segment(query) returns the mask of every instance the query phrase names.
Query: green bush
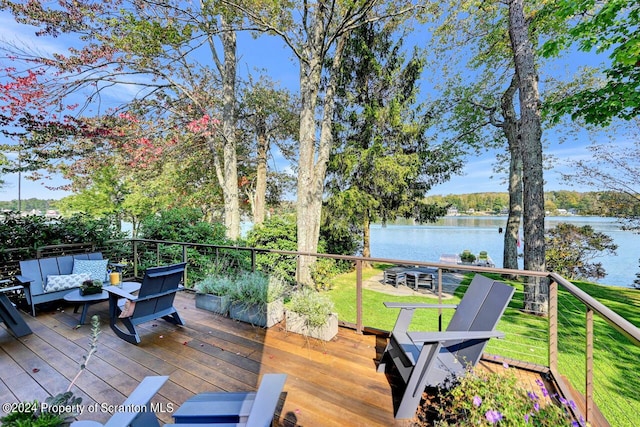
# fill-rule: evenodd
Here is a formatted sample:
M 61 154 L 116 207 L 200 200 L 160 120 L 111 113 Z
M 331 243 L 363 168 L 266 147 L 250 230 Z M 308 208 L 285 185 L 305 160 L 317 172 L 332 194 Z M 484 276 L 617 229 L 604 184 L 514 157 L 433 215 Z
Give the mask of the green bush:
M 231 289 L 229 295 L 232 302 L 237 302 L 249 305 L 259 305 L 273 302 L 285 296 L 290 287 L 282 280 L 274 275 L 268 276 L 261 272 L 249 272 L 239 275 L 234 279 L 234 285 Z
M 210 223 L 203 220 L 203 214 L 199 209 L 189 208 L 175 208 L 145 218 L 141 223 L 138 236 L 142 239 L 205 244 L 223 246 L 233 246 L 235 242 L 225 238 L 225 226 L 219 223 Z M 200 281 L 213 270 L 223 274 L 232 274 L 236 271 L 250 269 L 250 256 L 248 251 L 242 251 L 231 249 L 216 249 L 205 247 L 192 246 L 187 248 L 187 257 L 189 265 L 189 282 L 187 288 L 192 283 Z M 183 261 L 183 247 L 178 245 L 148 244 L 139 244 L 139 265 L 141 270 L 160 264 L 169 264 Z
M 287 305 L 287 309 L 300 315 L 305 317 L 306 326 L 310 329 L 314 329 L 321 328 L 326 322 L 327 318 L 334 310 L 334 305 L 331 299 L 326 295 L 307 287 L 305 287 L 292 293 L 290 301 Z
M 219 296 L 223 296 L 229 294 L 235 285 L 235 283 L 233 279 L 227 276 L 212 275 L 208 275 L 203 279 L 195 284 L 194 288 L 197 292 Z

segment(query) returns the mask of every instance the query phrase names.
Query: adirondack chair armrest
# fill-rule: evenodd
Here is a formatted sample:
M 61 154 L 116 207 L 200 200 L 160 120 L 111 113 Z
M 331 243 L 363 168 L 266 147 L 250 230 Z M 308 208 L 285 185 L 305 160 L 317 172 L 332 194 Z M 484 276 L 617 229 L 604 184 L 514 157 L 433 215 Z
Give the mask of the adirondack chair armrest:
M 125 298 L 133 301 L 137 299 L 137 296 L 131 294 L 123 289 L 116 286 L 109 286 L 102 288 L 111 294 L 114 294 L 122 298 Z
M 459 305 L 443 304 L 437 304 L 415 303 L 391 302 L 384 302 L 385 307 L 390 308 L 410 309 L 423 308 L 433 308 L 437 309 L 441 308 L 452 309 L 456 309 Z
M 133 296 L 132 298 L 128 298 L 133 302 L 138 302 L 155 299 L 175 293 L 179 291 L 184 290 L 184 286 L 179 286 L 178 288 L 169 290 L 163 292 L 142 297 Z
M 13 286 L 4 288 L 0 288 L 0 293 L 14 291 L 21 290 L 25 288 L 21 285 L 17 285 L 19 286 Z M 1 283 L 6 283 L 10 281 L 5 281 L 7 282 L 0 282 Z
M 407 334 L 412 341 L 417 345 L 426 343 L 439 342 L 462 340 L 485 339 L 494 338 L 504 338 L 505 334 L 499 331 L 445 331 L 443 332 L 408 332 Z
M 31 278 L 21 275 L 16 275 L 15 277 L 21 285 L 25 286 L 29 286 L 35 279 Z

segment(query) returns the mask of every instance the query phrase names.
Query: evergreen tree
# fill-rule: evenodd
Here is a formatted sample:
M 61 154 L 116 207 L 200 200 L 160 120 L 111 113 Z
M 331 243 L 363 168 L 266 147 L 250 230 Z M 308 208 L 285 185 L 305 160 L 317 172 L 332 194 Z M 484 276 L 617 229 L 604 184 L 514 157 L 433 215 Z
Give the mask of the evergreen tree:
M 416 49 L 408 60 L 402 50 L 403 38 L 396 38 L 390 28 L 374 23 L 355 29 L 345 45 L 344 59 L 340 72 L 334 121 L 334 146 L 329 163 L 327 214 L 330 226 L 346 222 L 362 235 L 363 256 L 370 256 L 369 228 L 372 221 L 392 221 L 398 216 L 412 217 L 419 221 L 430 221 L 445 213 L 445 207 L 426 204 L 424 195 L 434 184 L 442 182 L 460 167 L 457 150 L 450 146 L 431 146 L 426 134 L 430 124 L 430 118 L 423 105 L 417 105 L 418 81 L 424 65 L 424 56 Z

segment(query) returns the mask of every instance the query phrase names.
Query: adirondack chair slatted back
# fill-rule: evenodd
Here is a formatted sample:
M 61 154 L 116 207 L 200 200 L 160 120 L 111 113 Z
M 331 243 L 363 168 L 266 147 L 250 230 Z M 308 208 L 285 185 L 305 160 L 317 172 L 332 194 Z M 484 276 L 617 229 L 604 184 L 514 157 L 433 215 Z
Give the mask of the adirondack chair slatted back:
M 172 308 L 176 293 L 184 274 L 186 263 L 174 264 L 175 265 L 148 268 L 145 273 L 138 296 L 138 300 L 132 315 L 133 318 L 140 318 Z M 146 300 L 145 297 L 153 297 Z
M 463 298 L 446 330 L 449 331 L 494 331 L 506 308 L 514 292 L 514 288 L 504 283 L 492 280 L 478 274 L 474 278 L 472 284 Z M 487 343 L 487 340 L 468 340 L 460 342 L 447 342 L 444 346 L 450 352 L 455 353 L 458 360 L 474 365 L 478 362 Z

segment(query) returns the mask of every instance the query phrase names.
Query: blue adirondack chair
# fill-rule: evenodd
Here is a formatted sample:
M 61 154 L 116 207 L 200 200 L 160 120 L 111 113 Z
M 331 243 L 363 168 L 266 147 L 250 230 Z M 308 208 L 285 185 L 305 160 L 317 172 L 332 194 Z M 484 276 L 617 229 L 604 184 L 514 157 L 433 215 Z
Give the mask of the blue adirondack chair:
M 388 362 L 392 362 L 405 384 L 400 402 L 395 414 L 397 419 L 410 418 L 414 416 L 422 394 L 426 387 L 440 385 L 447 377 L 463 374 L 469 366 L 476 366 L 487 343 L 490 338 L 502 338 L 504 334 L 495 330 L 497 324 L 514 294 L 514 288 L 506 284 L 493 280 L 481 275 L 475 275 L 459 305 L 384 303 L 387 308 L 401 308 L 398 317 L 378 367 L 378 372 L 388 372 Z M 445 332 L 408 332 L 409 327 L 416 309 L 426 308 L 450 308 L 456 310 Z
M 183 290 L 181 283 L 185 269 L 186 262 L 172 265 L 148 268 L 145 272 L 141 286 L 137 296 L 131 294 L 112 285 L 104 289 L 109 292 L 110 326 L 117 336 L 131 343 L 140 344 L 140 337 L 136 329 L 136 325 L 160 318 L 177 325 L 185 325 L 173 304 L 176 292 Z M 136 305 L 126 317 L 120 317 L 127 300 Z M 118 321 L 122 322 L 126 330 L 121 329 L 118 325 Z

